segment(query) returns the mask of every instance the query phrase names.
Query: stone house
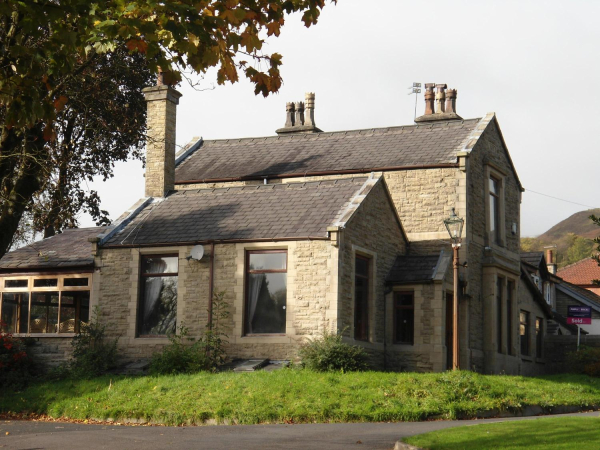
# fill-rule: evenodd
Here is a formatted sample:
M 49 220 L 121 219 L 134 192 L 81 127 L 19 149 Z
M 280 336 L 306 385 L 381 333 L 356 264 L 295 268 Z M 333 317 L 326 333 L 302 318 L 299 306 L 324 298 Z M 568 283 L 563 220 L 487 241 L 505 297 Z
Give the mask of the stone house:
M 459 268 L 459 353 L 461 368 L 484 372 L 525 373 L 518 344 L 520 311 L 539 304 L 523 284 L 519 249 L 521 186 L 494 113 L 468 121 L 456 114 L 456 92 L 443 85 L 427 84 L 425 112 L 413 125 L 326 133 L 315 126 L 315 94 L 307 94 L 306 101 L 286 104 L 286 124 L 271 137 L 205 141 L 198 137 L 175 155 L 176 106 L 181 95 L 170 86 L 160 85 L 145 90 L 148 108 L 146 195 L 114 224 L 90 240 L 95 269 L 90 305 L 99 305 L 111 335 L 118 336 L 121 354 L 126 360 L 146 357 L 167 343 L 166 335 L 184 324 L 197 337 L 207 326 L 214 293 L 222 291 L 233 315 L 226 323 L 230 357 L 284 359 L 296 358 L 299 344 L 327 329 L 343 331 L 345 341 L 365 347 L 376 367 L 394 370 L 442 371 L 450 366 L 452 333 L 453 276 L 449 236 L 443 222 L 453 209 L 465 220 Z M 547 330 L 548 310 L 531 310 Z

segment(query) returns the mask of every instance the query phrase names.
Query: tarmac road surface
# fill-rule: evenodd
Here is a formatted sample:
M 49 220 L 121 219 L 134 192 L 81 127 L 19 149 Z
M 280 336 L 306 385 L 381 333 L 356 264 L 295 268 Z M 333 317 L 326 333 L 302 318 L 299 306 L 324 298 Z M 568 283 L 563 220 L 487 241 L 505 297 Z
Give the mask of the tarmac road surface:
M 38 450 L 65 449 L 129 449 L 133 450 L 170 449 L 323 449 L 331 450 L 344 449 L 392 449 L 396 441 L 408 436 L 451 427 L 510 420 L 534 420 L 539 417 L 451 421 L 383 423 L 270 425 L 247 425 L 189 427 L 129 426 L 7 420 L 0 421 L 0 449 Z M 599 412 L 561 415 L 599 416 Z

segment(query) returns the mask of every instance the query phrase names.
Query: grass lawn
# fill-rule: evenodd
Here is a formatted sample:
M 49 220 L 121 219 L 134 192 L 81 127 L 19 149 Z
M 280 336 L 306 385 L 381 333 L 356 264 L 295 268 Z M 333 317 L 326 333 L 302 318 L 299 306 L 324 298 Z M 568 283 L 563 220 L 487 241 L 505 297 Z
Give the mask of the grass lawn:
M 428 433 L 407 438 L 405 442 L 415 446 L 433 450 L 440 449 L 454 450 L 463 449 L 508 449 L 525 448 L 529 450 L 540 449 L 576 449 L 580 450 L 600 448 L 600 417 L 562 417 L 560 418 L 544 418 L 532 420 L 506 422 L 462 427 Z
M 22 392 L 0 391 L 0 412 L 45 414 L 55 418 L 90 419 L 139 419 L 165 424 L 201 424 L 208 420 L 243 424 L 372 421 L 414 421 L 436 418 L 472 417 L 480 410 L 517 410 L 527 405 L 539 405 L 546 408 L 562 405 L 592 406 L 600 404 L 600 379 L 579 375 L 562 375 L 539 378 L 481 375 L 470 372 L 452 372 L 429 374 L 368 372 L 358 373 L 317 373 L 306 370 L 285 369 L 273 372 L 238 373 L 226 372 L 217 374 L 201 373 L 195 375 L 127 377 L 102 377 L 90 380 L 68 380 L 36 383 Z

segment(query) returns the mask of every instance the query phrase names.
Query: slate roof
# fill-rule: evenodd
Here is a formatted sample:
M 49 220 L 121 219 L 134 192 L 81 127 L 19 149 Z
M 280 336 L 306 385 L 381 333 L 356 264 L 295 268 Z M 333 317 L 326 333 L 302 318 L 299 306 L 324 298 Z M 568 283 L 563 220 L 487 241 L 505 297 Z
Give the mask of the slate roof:
M 600 310 L 600 296 L 589 290 L 568 282 L 564 281 L 558 284 L 557 287 L 566 289 L 571 291 L 585 298 L 589 301 L 596 305 L 596 309 Z
M 419 166 L 441 166 L 455 164 L 457 160 L 456 152 L 463 149 L 471 132 L 476 128 L 480 118 L 461 121 L 438 122 L 407 126 L 361 130 L 291 135 L 257 138 L 199 141 L 178 160 L 175 175 L 177 183 L 238 179 L 254 179 L 311 175 L 327 172 L 364 173 L 385 168 L 399 168 Z
M 291 183 L 194 190 L 184 190 L 173 193 L 163 200 L 152 203 L 143 208 L 128 224 L 104 242 L 102 246 L 107 247 L 194 243 L 217 241 L 250 241 L 309 238 L 328 239 L 327 228 L 340 219 L 353 198 L 369 178 L 355 178 L 299 183 Z
M 441 256 L 439 255 L 404 255 L 398 256 L 385 281 L 392 284 L 406 284 L 432 281 L 435 275 Z
M 593 285 L 592 280 L 600 279 L 600 267 L 596 261 L 590 257 L 577 262 L 563 268 L 557 272 L 557 275 L 570 283 L 577 285 Z
M 88 238 L 95 236 L 103 231 L 104 227 L 84 228 L 66 229 L 62 233 L 7 253 L 0 260 L 0 272 L 6 272 L 23 271 L 37 269 L 63 269 L 72 268 L 93 267 L 92 244 L 88 242 Z M 46 252 L 56 252 L 49 254 Z
M 544 253 L 542 252 L 522 252 L 520 255 L 522 261 L 523 261 L 537 268 L 539 268 L 541 262 L 544 257 Z

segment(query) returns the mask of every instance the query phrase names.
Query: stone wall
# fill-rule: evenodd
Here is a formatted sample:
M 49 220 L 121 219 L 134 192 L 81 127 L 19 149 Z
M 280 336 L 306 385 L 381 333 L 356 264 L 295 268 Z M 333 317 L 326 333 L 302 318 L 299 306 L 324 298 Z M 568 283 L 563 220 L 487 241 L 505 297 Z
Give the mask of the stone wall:
M 54 336 L 50 337 L 32 337 L 27 339 L 31 344 L 27 349 L 28 353 L 32 356 L 33 361 L 45 368 L 54 367 L 66 363 L 70 359 L 72 352 L 72 345 L 71 345 L 73 337 L 63 337 Z
M 385 280 L 397 256 L 406 253 L 406 242 L 403 236 L 392 204 L 385 187 L 383 180 L 376 184 L 349 221 L 343 231 L 340 246 L 340 264 L 338 320 L 338 329 L 343 329 L 348 342 L 362 346 L 372 354 L 371 360 L 378 367 L 383 368 L 383 351 L 385 304 Z M 354 340 L 354 291 L 355 259 L 357 254 L 370 258 L 371 280 L 369 318 L 369 342 Z
M 546 359 L 547 357 L 547 373 L 567 373 L 573 370 L 568 361 L 569 353 L 577 352 L 577 334 L 573 335 L 547 335 L 544 340 Z M 582 335 L 580 337 L 580 346 L 600 347 L 600 335 Z

